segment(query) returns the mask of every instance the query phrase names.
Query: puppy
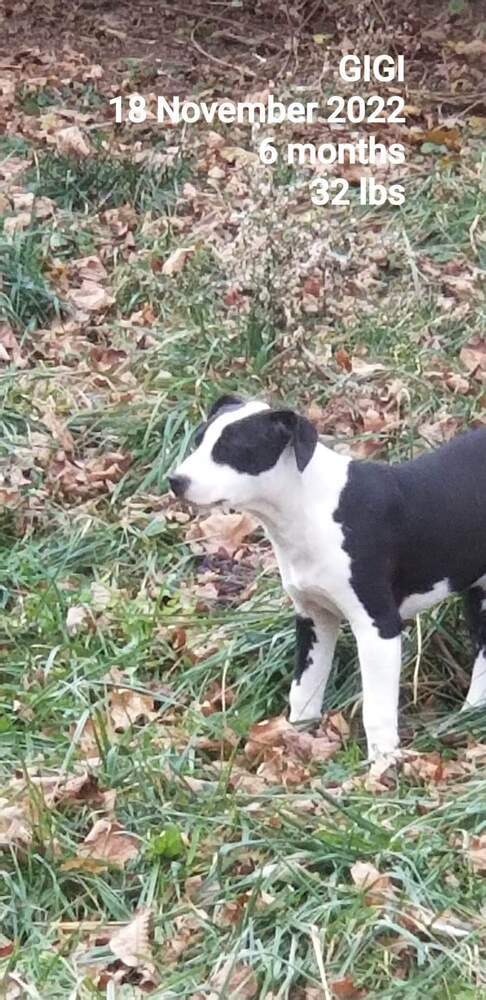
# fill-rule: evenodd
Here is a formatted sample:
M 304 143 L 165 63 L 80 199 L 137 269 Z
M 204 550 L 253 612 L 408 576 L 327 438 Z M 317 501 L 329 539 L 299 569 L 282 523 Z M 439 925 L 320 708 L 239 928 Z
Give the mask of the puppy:
M 297 648 L 295 673 L 290 692 L 290 721 L 302 723 L 319 718 L 341 620 L 348 619 L 357 642 L 363 690 L 363 718 L 370 760 L 396 751 L 399 744 L 397 719 L 403 623 L 453 592 L 462 592 L 475 643 L 476 655 L 466 706 L 477 706 L 486 702 L 486 428 L 466 432 L 438 449 L 398 465 L 356 460 L 336 453 L 320 443 L 315 428 L 307 419 L 288 409 L 272 409 L 266 404 L 225 395 L 212 406 L 207 421 L 196 430 L 194 450 L 168 479 L 175 494 L 201 506 L 224 502 L 253 514 L 264 526 L 274 548 L 283 584 L 295 607 Z

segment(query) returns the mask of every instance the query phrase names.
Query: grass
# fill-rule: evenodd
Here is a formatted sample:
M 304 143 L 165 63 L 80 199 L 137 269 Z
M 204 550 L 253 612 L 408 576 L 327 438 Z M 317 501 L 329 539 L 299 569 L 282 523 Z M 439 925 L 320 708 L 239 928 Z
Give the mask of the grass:
M 97 211 L 116 207 L 128 203 L 138 210 L 144 211 L 150 208 L 156 211 L 165 211 L 168 205 L 174 201 L 178 183 L 183 179 L 183 173 L 180 164 L 173 167 L 154 167 L 139 164 L 129 157 L 114 158 L 100 152 L 94 157 L 79 157 L 47 151 L 39 156 L 27 179 L 31 188 L 37 195 L 50 197 L 62 208 L 72 211 Z
M 60 315 L 63 310 L 61 299 L 52 288 L 45 275 L 45 264 L 47 250 L 41 229 L 31 228 L 16 234 L 12 240 L 0 232 L 0 256 L 2 272 L 2 283 L 0 289 L 0 313 L 15 329 L 25 330 L 47 325 L 50 320 Z
M 27 367 L 6 364 L 0 377 L 1 463 L 6 484 L 16 486 L 14 466 L 23 470 L 19 503 L 4 510 L 0 543 L 0 665 L 0 771 L 8 803 L 19 794 L 11 779 L 26 776 L 28 801 L 34 817 L 32 844 L 1 853 L 0 926 L 13 948 L 0 949 L 0 976 L 14 972 L 28 996 L 103 997 L 109 950 L 87 927 L 129 921 L 137 907 L 151 906 L 154 916 L 154 956 L 159 982 L 150 995 L 170 1000 L 211 995 L 211 980 L 226 960 L 252 967 L 259 997 L 305 1000 L 324 995 L 311 929 L 315 925 L 329 984 L 350 980 L 363 996 L 392 1000 L 485 998 L 484 883 L 471 869 L 466 843 L 485 830 L 484 764 L 445 787 L 401 775 L 396 788 L 380 796 L 348 782 L 364 773 L 356 656 L 350 634 L 344 629 L 326 702 L 343 710 L 352 727 L 349 743 L 327 763 L 314 766 L 310 783 L 235 790 L 233 785 L 250 725 L 285 710 L 293 653 L 293 619 L 275 572 L 263 571 L 261 542 L 256 542 L 242 566 L 212 561 L 220 585 L 243 570 L 255 584 L 250 596 L 210 600 L 199 591 L 206 562 L 186 544 L 186 525 L 173 518 L 166 494 L 168 470 L 187 447 L 193 428 L 216 394 L 230 390 L 324 408 L 340 399 L 376 401 L 397 377 L 404 388 L 400 427 L 381 432 L 384 454 L 395 460 L 423 446 L 419 427 L 445 410 L 467 423 L 479 414 L 477 383 L 458 393 L 430 374 L 440 363 L 456 374 L 461 372 L 460 347 L 482 328 L 479 299 L 443 301 L 445 271 L 431 276 L 425 265 L 456 261 L 461 274 L 478 265 L 469 232 L 480 209 L 479 186 L 467 163 L 459 173 L 413 180 L 403 211 L 349 214 L 340 245 L 353 237 L 354 253 L 346 265 L 328 263 L 326 304 L 286 326 L 284 310 L 294 293 L 276 228 L 263 286 L 253 285 L 247 310 L 228 307 L 223 297 L 235 278 L 227 259 L 202 238 L 182 272 L 169 278 L 160 265 L 173 248 L 188 244 L 175 203 L 183 176 L 204 186 L 192 159 L 159 173 L 107 154 L 74 161 L 49 152 L 39 155 L 28 182 L 62 210 L 11 239 L 2 237 L 2 309 L 25 348 Z M 471 657 L 458 601 L 421 618 L 421 644 L 413 627 L 405 638 L 401 720 L 414 747 L 462 761 L 460 708 Z M 90 800 L 47 802 L 34 781 L 36 774 L 70 775 L 87 767 L 101 788 L 116 791 L 115 814 L 121 826 L 139 837 L 140 852 L 121 869 L 76 863 L 80 845 L 104 807 Z M 62 293 L 48 269 L 52 256 L 67 262 L 86 250 L 104 256 L 116 304 L 108 316 L 82 325 L 73 351 L 56 355 L 60 340 L 40 332 L 62 311 Z M 129 467 L 92 495 L 62 493 L 51 466 L 61 446 L 44 414 L 51 408 L 73 437 L 67 460 L 82 464 L 113 452 L 130 453 Z M 157 717 L 112 730 L 113 667 L 122 671 L 126 690 L 154 698 Z M 138 214 L 128 254 L 106 248 L 107 233 L 91 213 L 128 202 Z M 394 890 L 386 905 L 379 905 L 353 883 L 351 868 L 358 861 L 371 863 L 391 877 Z M 339 347 L 385 365 L 385 374 L 362 379 L 335 362 Z M 91 370 L 93 346 L 118 350 L 126 359 L 109 372 Z M 205 716 L 200 708 L 214 685 L 224 683 L 235 699 Z M 388 255 L 371 290 L 356 280 L 371 273 L 370 253 L 381 240 Z M 486 724 L 480 712 L 465 722 L 473 745 L 486 739 Z M 420 928 L 409 918 L 413 906 L 442 917 L 443 924 Z M 69 608 L 85 608 L 87 617 L 77 633 L 68 628 Z M 119 989 L 122 998 L 139 996 L 136 969 Z M 355 444 L 366 435 L 358 423 L 334 437 Z M 300 181 L 284 173 L 276 176 L 275 191 Z M 290 246 L 303 229 L 289 211 Z M 219 996 L 236 996 L 230 972 Z M 421 684 L 414 704 L 413 676 L 418 661 Z M 454 933 L 453 917 L 465 924 L 464 934 Z M 187 635 L 181 649 L 174 640 L 176 630 Z

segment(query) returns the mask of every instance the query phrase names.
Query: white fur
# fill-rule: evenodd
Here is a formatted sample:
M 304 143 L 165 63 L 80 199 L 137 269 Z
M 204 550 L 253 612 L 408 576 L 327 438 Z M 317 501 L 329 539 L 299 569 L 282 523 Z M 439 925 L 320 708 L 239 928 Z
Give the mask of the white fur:
M 334 651 L 340 627 L 340 618 L 321 609 L 313 617 L 316 638 L 308 658 L 308 665 L 298 683 L 294 678 L 289 695 L 290 711 L 289 718 L 291 722 L 300 722 L 308 720 L 319 719 L 322 711 L 322 705 L 325 689 L 332 665 Z M 300 604 L 300 613 L 305 615 L 305 608 Z
M 448 579 L 444 579 L 440 581 L 437 581 L 429 591 L 422 593 L 411 594 L 403 600 L 399 608 L 399 612 L 402 620 L 410 619 L 423 611 L 428 609 L 449 595 L 451 592 L 450 584 Z
M 468 694 L 463 708 L 480 707 L 486 703 L 486 654 L 483 649 L 479 653 L 475 661 Z

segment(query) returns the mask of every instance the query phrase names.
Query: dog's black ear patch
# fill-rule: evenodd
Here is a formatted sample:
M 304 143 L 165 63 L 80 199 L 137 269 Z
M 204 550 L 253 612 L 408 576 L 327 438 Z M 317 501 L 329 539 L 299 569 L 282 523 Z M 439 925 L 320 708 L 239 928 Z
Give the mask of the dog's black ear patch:
M 212 405 L 208 413 L 208 420 L 209 420 L 216 416 L 220 411 L 242 405 L 245 401 L 236 395 L 232 394 L 226 394 L 217 399 Z
M 257 475 L 272 468 L 277 462 L 285 448 L 290 444 L 294 447 L 298 470 L 302 472 L 312 456 L 317 440 L 317 432 L 309 421 L 290 410 L 275 411 L 265 410 L 232 422 L 224 427 L 212 450 L 212 459 L 219 464 L 226 464 L 237 471 L 251 475 Z
M 289 440 L 293 445 L 298 470 L 302 473 L 312 457 L 318 440 L 318 435 L 315 427 L 308 419 L 291 410 L 282 410 L 280 411 L 272 411 L 272 415 L 274 419 L 280 421 L 287 431 Z

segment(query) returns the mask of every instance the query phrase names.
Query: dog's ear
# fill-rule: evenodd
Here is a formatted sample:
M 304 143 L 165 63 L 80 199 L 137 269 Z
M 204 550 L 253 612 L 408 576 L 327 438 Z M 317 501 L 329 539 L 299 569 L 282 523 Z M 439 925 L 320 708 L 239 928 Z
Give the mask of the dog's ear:
M 285 428 L 288 438 L 289 443 L 291 443 L 294 450 L 298 472 L 303 472 L 314 452 L 318 439 L 317 431 L 313 424 L 306 418 L 291 410 L 277 410 L 271 412 L 270 416 L 281 426 Z
M 227 394 L 222 396 L 212 404 L 208 414 L 208 420 L 216 416 L 219 412 L 221 410 L 238 406 L 243 405 L 244 401 L 236 395 L 231 394 Z

